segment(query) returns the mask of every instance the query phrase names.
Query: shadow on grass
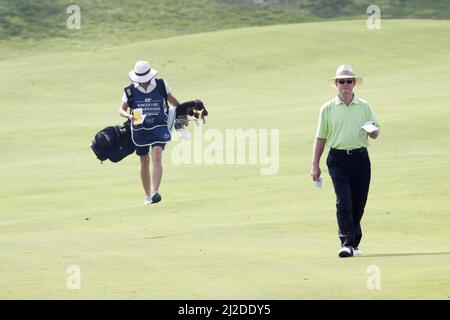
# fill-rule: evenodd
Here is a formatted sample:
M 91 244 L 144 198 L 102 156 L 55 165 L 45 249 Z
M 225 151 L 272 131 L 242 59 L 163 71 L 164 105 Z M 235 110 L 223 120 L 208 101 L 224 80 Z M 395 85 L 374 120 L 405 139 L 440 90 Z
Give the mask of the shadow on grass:
M 415 256 L 424 256 L 443 255 L 450 255 L 450 252 L 429 252 L 425 253 L 399 253 L 379 254 L 364 254 L 358 258 L 362 258 L 381 257 L 396 257 Z

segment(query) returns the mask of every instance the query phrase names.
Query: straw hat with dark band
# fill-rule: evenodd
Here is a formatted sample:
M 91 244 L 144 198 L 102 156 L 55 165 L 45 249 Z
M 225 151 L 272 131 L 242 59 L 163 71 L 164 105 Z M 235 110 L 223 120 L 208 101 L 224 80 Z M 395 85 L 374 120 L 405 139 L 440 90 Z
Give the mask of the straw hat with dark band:
M 337 68 L 335 77 L 330 79 L 329 80 L 330 85 L 335 88 L 336 87 L 335 82 L 338 79 L 355 79 L 355 87 L 359 87 L 363 82 L 363 79 L 360 77 L 355 75 L 351 66 L 352 65 L 341 65 Z
M 150 67 L 149 62 L 145 61 L 137 61 L 133 70 L 129 72 L 129 77 L 131 81 L 138 83 L 145 83 L 149 81 L 153 78 L 155 77 L 158 72 Z

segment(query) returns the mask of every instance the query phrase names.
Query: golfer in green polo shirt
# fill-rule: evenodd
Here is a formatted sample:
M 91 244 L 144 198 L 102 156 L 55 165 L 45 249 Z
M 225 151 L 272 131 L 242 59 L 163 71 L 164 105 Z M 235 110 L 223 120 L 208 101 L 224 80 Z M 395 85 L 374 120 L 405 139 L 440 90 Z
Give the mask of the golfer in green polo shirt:
M 359 246 L 362 236 L 361 221 L 368 196 L 371 172 L 369 156 L 367 150 L 369 144 L 368 137 L 376 139 L 380 133 L 379 126 L 372 108 L 368 102 L 354 95 L 353 90 L 362 83 L 362 78 L 356 76 L 350 65 L 342 65 L 337 68 L 336 76 L 329 81 L 338 89 L 338 95 L 321 107 L 315 144 L 314 144 L 311 174 L 313 181 L 321 180 L 320 160 L 326 144 L 330 150 L 326 161 L 336 194 L 337 219 L 341 244 L 341 248 L 339 252 L 339 257 L 349 257 L 361 254 Z

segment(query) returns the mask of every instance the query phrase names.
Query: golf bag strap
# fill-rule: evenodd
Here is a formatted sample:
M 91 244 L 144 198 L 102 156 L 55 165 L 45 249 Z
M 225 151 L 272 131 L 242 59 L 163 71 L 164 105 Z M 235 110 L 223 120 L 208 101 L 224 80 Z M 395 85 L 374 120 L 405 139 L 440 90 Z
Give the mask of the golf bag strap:
M 134 88 L 134 84 L 132 82 L 130 85 L 124 88 L 125 94 L 127 98 L 127 102 L 129 107 L 131 108 L 132 104 L 134 100 L 132 93 L 132 89 Z
M 163 79 L 155 78 L 156 83 L 156 87 L 159 92 L 163 97 L 165 101 L 166 108 L 167 108 L 166 112 L 168 112 L 169 107 L 168 100 L 167 102 L 168 95 L 166 91 L 166 87 Z

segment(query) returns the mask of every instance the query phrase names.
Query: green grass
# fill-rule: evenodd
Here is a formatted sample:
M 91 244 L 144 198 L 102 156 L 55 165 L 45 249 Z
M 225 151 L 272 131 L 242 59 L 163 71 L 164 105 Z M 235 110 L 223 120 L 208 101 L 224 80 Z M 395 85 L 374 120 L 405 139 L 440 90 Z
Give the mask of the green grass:
M 38 55 L 59 52 L 83 52 L 87 50 L 102 50 L 114 46 L 120 46 L 145 41 L 191 34 L 254 26 L 263 26 L 337 20 L 366 19 L 370 16 L 366 12 L 368 5 L 366 0 L 237 0 L 154 0 L 145 2 L 137 0 L 79 0 L 75 2 L 80 9 L 81 29 L 67 29 L 66 24 L 70 14 L 65 11 L 74 2 L 66 0 L 42 0 L 38 2 L 27 0 L 4 0 L 0 5 L 0 60 L 29 54 Z M 450 19 L 450 3 L 446 0 L 431 0 L 425 2 L 421 0 L 379 0 L 376 4 L 380 7 L 382 20 L 407 18 L 438 19 Z
M 450 224 L 450 145 L 447 132 L 450 123 L 448 61 L 450 23 L 446 21 L 411 20 L 383 21 L 381 31 L 369 31 L 362 20 L 248 28 L 160 39 L 101 49 L 61 53 L 58 49 L 39 55 L 23 52 L 0 61 L 0 82 L 4 119 L 0 131 L 1 169 L 0 182 L 0 298 L 87 299 L 110 298 L 135 299 L 449 299 L 450 241 L 448 235 Z M 165 150 L 165 169 L 162 187 L 163 203 L 144 208 L 137 157 L 133 155 L 117 164 L 98 162 L 88 146 L 93 136 L 101 127 L 122 121 L 117 114 L 122 89 L 127 83 L 127 75 L 137 59 L 148 59 L 168 82 L 179 99 L 202 98 L 211 112 L 205 128 L 253 128 L 280 129 L 280 170 L 277 175 L 260 176 L 260 166 L 245 165 L 211 166 L 172 164 L 170 157 L 173 144 Z M 324 189 L 316 189 L 309 177 L 311 153 L 320 105 L 336 94 L 326 81 L 341 63 L 350 63 L 366 80 L 358 94 L 372 103 L 382 127 L 382 135 L 370 146 L 373 180 L 364 219 L 363 257 L 343 260 L 336 256 L 339 244 L 336 227 L 333 188 L 322 160 Z M 68 290 L 66 269 L 70 264 L 81 267 L 81 290 Z M 377 265 L 381 271 L 381 290 L 368 290 L 367 267 Z
M 328 19 L 349 19 L 354 18 L 363 19 L 369 17 L 366 11 L 369 4 L 364 0 L 185 0 L 181 1 L 169 0 L 155 0 L 149 1 L 129 0 L 125 1 L 113 0 L 79 0 L 75 2 L 67 0 L 42 0 L 38 2 L 27 0 L 3 0 L 0 6 L 0 39 L 14 42 L 15 39 L 64 39 L 75 44 L 81 41 L 87 46 L 106 47 L 112 44 L 132 43 L 145 40 L 249 26 L 262 26 L 317 21 Z M 433 0 L 429 1 L 415 0 L 402 1 L 398 0 L 380 0 L 374 3 L 380 7 L 382 19 L 416 18 L 437 19 L 450 19 L 450 3 L 446 0 Z M 65 11 L 69 6 L 76 4 L 81 10 L 81 30 L 70 30 L 65 27 L 70 14 Z

